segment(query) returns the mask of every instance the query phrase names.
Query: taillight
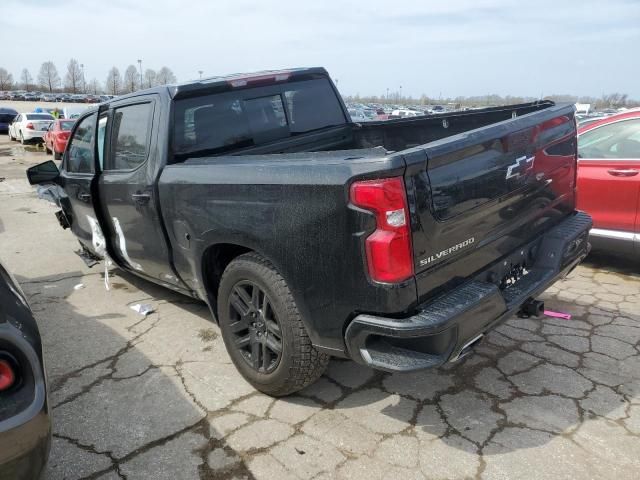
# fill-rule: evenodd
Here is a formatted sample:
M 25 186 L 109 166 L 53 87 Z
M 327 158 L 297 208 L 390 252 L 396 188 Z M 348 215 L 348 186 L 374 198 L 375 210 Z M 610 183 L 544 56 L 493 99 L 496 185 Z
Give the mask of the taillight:
M 13 386 L 16 379 L 16 375 L 11 364 L 6 360 L 0 358 L 0 392 L 7 390 Z
M 33 123 L 29 122 L 30 123 L 27 123 L 25 128 L 28 129 L 32 129 L 33 131 L 34 127 Z
M 409 278 L 414 274 L 408 211 L 404 183 L 402 177 L 355 182 L 351 187 L 350 192 L 351 202 L 357 206 L 373 212 L 376 217 L 376 230 L 366 238 L 365 245 L 367 263 L 370 277 L 375 281 L 389 283 L 400 282 Z

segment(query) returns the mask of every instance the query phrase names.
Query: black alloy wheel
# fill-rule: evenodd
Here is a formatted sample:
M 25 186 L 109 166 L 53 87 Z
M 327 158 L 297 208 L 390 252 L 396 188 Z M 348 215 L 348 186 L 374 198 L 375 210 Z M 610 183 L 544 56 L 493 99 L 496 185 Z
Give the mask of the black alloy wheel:
M 245 362 L 254 370 L 263 374 L 268 374 L 274 371 L 279 365 L 283 351 L 281 327 L 268 295 L 256 284 L 248 280 L 238 281 L 233 287 L 229 299 L 229 329 L 233 336 L 235 346 L 241 354 Z

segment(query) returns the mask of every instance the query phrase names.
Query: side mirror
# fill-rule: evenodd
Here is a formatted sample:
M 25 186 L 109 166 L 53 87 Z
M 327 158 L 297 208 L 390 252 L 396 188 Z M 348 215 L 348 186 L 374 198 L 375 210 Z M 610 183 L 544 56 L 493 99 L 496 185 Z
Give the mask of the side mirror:
M 54 183 L 59 176 L 59 172 L 58 168 L 53 160 L 50 160 L 29 168 L 27 171 L 27 176 L 28 180 L 31 185 Z

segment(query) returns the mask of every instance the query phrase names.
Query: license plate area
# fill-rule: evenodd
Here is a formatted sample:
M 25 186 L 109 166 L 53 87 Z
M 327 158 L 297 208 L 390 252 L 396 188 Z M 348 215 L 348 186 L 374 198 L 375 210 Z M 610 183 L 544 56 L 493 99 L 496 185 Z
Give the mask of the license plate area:
M 482 273 L 478 279 L 486 282 L 495 284 L 502 291 L 512 286 L 530 273 L 531 269 L 535 263 L 541 240 L 538 239 L 533 242 L 518 249 L 495 263 Z

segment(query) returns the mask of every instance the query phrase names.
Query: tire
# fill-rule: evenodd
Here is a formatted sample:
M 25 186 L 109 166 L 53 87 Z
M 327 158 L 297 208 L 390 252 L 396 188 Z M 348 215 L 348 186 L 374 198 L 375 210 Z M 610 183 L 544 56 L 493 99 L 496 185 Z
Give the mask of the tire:
M 218 318 L 222 336 L 229 354 L 234 364 L 243 377 L 258 390 L 268 395 L 279 397 L 293 393 L 315 382 L 325 370 L 330 357 L 316 349 L 312 344 L 292 295 L 286 282 L 268 260 L 256 253 L 248 253 L 238 257 L 229 264 L 221 278 L 218 294 Z
M 22 145 L 26 145 L 26 143 L 22 132 L 20 132 L 20 142 Z
M 11 135 L 10 131 L 8 131 L 8 134 L 10 141 L 14 141 L 17 139 Z
M 45 141 L 43 144 L 44 145 L 45 153 L 47 154 L 51 154 L 52 152 L 47 145 Z
M 55 161 L 56 160 L 61 160 L 62 158 L 62 153 L 56 152 L 54 148 L 53 152 Z

